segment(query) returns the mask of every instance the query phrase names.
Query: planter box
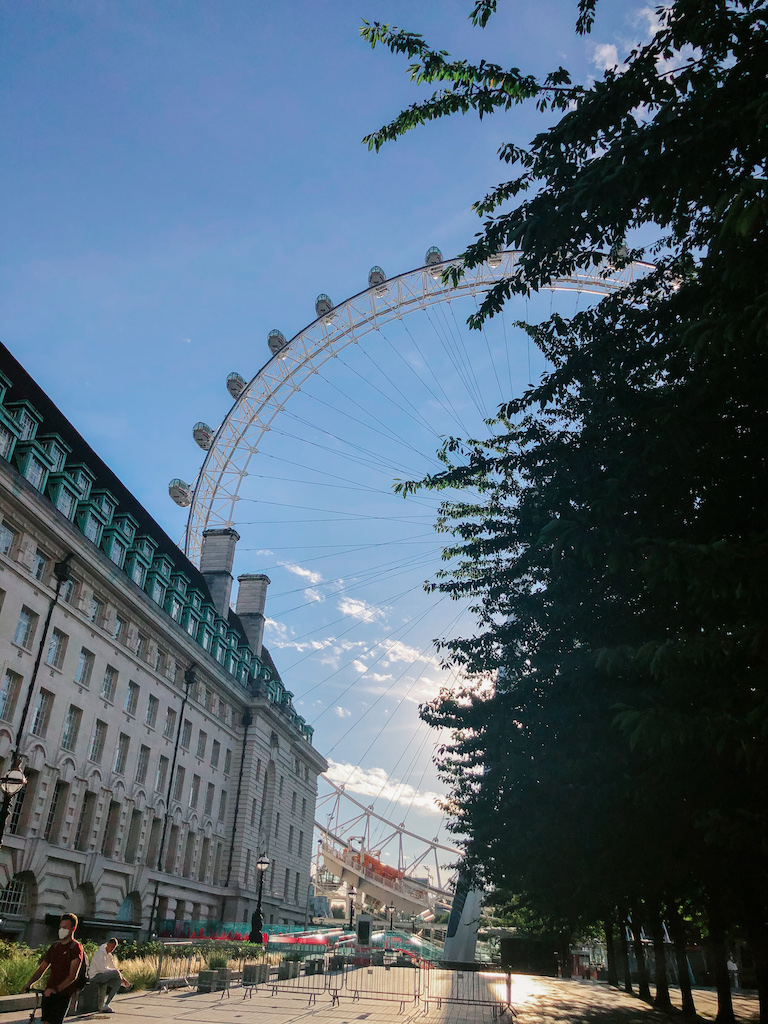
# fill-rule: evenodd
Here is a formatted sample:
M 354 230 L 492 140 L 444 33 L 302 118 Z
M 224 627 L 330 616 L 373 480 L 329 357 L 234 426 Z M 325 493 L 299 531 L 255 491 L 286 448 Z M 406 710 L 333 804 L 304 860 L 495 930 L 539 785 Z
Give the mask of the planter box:
M 324 973 L 324 963 L 323 959 L 315 958 L 317 959 L 309 959 L 305 960 L 305 975 L 312 975 Z
M 268 982 L 269 978 L 269 964 L 248 964 L 246 963 L 243 968 L 242 984 L 245 986 L 250 985 L 256 985 Z
M 198 992 L 205 993 L 213 992 L 217 990 L 218 970 L 201 970 L 198 975 L 197 988 Z
M 219 991 L 225 990 L 229 988 L 231 983 L 233 971 L 228 968 L 222 968 L 217 970 L 216 990 Z
M 298 977 L 301 965 L 299 961 L 283 961 L 278 966 L 278 972 L 277 976 L 278 980 L 284 980 Z
M 338 955 L 334 955 L 330 957 L 329 968 L 330 971 L 336 971 L 343 970 L 345 965 L 346 959 L 344 956 Z

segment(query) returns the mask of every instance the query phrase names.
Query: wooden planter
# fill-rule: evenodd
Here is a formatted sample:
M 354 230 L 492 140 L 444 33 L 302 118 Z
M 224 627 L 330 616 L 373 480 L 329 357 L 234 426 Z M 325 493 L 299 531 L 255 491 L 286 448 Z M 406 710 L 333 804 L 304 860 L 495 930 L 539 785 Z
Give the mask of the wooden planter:
M 198 975 L 197 986 L 197 991 L 203 993 L 208 993 L 216 991 L 219 971 L 217 970 L 201 970 Z
M 243 967 L 243 972 L 242 983 L 244 986 L 251 985 L 256 985 L 268 982 L 269 978 L 269 964 L 245 964 Z
M 285 980 L 297 977 L 299 976 L 301 964 L 299 961 L 282 961 L 278 966 L 278 972 L 277 976 L 278 980 Z

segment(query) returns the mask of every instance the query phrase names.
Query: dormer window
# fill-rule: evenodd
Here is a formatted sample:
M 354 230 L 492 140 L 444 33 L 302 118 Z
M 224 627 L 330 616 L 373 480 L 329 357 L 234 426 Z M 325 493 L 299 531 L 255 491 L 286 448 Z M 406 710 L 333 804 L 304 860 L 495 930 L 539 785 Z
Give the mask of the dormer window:
M 64 487 L 60 487 L 56 500 L 56 509 L 71 520 L 76 504 L 76 500 L 73 494 Z
M 83 531 L 84 534 L 87 538 L 97 544 L 98 542 L 101 530 L 101 524 L 92 513 L 89 513 L 85 521 Z
M 15 435 L 8 428 L 1 424 L 0 425 L 0 456 L 8 460 L 12 452 L 12 451 L 15 440 Z
M 20 430 L 20 440 L 29 440 L 34 436 L 37 425 L 36 421 L 27 411 L 22 409 L 20 412 L 18 419 Z
M 126 549 L 123 543 L 114 538 L 113 537 L 110 549 L 110 557 L 112 561 L 119 566 L 122 566 L 123 559 L 125 555 Z
M 136 561 L 133 565 L 131 572 L 131 576 L 133 580 L 139 587 L 143 587 L 145 575 L 145 568 L 140 562 Z
M 173 620 L 177 622 L 180 620 L 183 608 L 181 601 L 174 597 L 171 603 L 170 613 Z
M 46 475 L 46 468 L 40 460 L 35 455 L 30 455 L 27 462 L 26 471 L 26 478 L 32 486 L 38 489 L 42 489 Z

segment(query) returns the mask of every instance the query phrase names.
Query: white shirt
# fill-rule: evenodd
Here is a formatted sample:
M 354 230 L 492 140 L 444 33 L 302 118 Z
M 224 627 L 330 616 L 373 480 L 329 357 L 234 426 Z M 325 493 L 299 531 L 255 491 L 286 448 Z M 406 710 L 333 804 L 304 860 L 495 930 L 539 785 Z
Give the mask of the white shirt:
M 107 943 L 103 943 L 93 955 L 90 962 L 89 971 L 89 977 L 92 978 L 99 974 L 110 971 L 117 971 L 118 967 L 113 954 L 107 950 Z

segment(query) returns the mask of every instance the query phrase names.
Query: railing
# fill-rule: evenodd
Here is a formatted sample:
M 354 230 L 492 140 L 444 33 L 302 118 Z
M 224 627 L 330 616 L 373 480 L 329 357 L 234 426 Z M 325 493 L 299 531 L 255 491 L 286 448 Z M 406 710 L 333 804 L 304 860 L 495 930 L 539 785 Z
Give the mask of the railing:
M 412 899 L 417 902 L 426 904 L 428 900 L 428 891 L 405 878 L 399 879 L 393 879 L 380 874 L 366 865 L 358 854 L 353 854 L 327 843 L 322 843 L 321 852 L 326 853 L 331 857 L 348 866 L 359 875 L 395 893 L 399 893 Z

